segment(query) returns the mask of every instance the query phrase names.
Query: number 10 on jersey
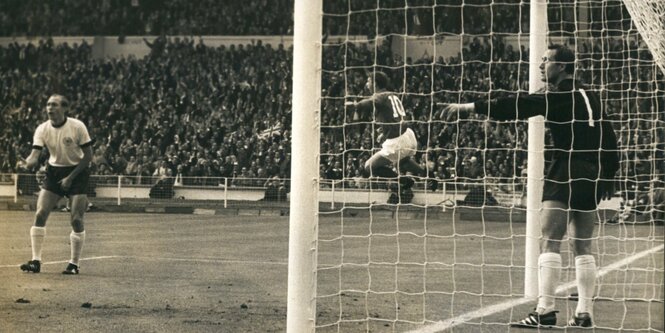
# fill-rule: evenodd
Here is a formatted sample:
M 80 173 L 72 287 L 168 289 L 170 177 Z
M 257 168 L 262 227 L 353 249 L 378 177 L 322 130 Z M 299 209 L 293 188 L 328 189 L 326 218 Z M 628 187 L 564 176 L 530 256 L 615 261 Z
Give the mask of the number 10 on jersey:
M 393 112 L 393 117 L 395 118 L 402 117 L 406 116 L 406 115 L 401 99 L 394 95 L 391 95 L 388 97 L 391 103 Z

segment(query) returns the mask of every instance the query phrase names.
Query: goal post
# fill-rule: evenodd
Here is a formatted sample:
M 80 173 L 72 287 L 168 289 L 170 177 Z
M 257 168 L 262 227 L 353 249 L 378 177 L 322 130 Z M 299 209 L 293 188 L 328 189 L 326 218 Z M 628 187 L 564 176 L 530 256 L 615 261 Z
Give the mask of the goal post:
M 288 273 L 287 332 L 297 333 L 302 332 L 314 332 L 316 316 L 317 256 L 319 169 L 319 144 L 320 130 L 319 125 L 321 82 L 321 72 L 322 0 L 296 0 L 294 6 L 293 88 L 291 188 L 290 201 Z
M 541 223 L 543 184 L 544 157 L 545 125 L 543 116 L 529 118 L 528 124 L 527 191 L 525 255 L 525 270 L 524 295 L 528 298 L 536 298 L 538 294 L 538 256 L 540 252 L 539 245 L 541 234 Z M 544 85 L 540 78 L 539 66 L 542 61 L 541 57 L 547 49 L 547 0 L 532 0 L 530 8 L 529 59 L 529 92 L 533 93 L 541 89 Z

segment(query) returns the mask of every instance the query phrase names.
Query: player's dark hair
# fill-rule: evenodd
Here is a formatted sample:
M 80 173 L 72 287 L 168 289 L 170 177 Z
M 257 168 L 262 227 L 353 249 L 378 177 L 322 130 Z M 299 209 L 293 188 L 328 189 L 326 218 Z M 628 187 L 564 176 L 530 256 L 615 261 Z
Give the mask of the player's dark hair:
M 384 72 L 376 71 L 374 74 L 374 83 L 377 88 L 382 89 L 388 89 L 389 87 L 389 81 L 388 77 Z
M 563 45 L 559 44 L 553 44 L 547 47 L 550 50 L 554 50 L 554 56 L 552 60 L 559 62 L 564 63 L 565 66 L 564 71 L 569 74 L 573 74 L 575 67 L 575 55 L 573 51 L 567 47 Z

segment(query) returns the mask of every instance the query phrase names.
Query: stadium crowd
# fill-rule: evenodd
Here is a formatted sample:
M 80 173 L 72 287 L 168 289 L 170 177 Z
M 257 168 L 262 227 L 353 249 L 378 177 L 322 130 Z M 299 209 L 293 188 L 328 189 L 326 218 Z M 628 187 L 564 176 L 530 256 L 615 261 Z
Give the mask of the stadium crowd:
M 264 35 L 287 34 L 292 26 L 293 1 L 283 0 L 225 1 L 205 0 L 196 1 L 170 0 L 102 0 L 98 1 L 68 0 L 53 2 L 34 0 L 21 1 L 17 0 L 0 1 L 0 36 L 91 36 L 100 35 L 115 36 L 175 34 L 194 35 Z
M 0 49 L 0 77 L 4 83 L 0 95 L 3 111 L 0 120 L 0 145 L 3 161 L 0 172 L 13 172 L 17 159 L 28 154 L 32 130 L 45 116 L 42 109 L 49 92 L 60 91 L 70 97 L 74 104 L 75 116 L 88 124 L 92 136 L 97 140 L 92 173 L 100 175 L 125 175 L 126 182 L 148 184 L 165 177 L 179 177 L 185 185 L 219 185 L 219 177 L 230 177 L 235 185 L 263 186 L 266 178 L 290 178 L 291 49 L 259 43 L 212 48 L 188 38 L 173 38 L 144 58 L 94 59 L 88 44 L 55 44 L 49 38 L 34 45 L 12 45 Z M 372 69 L 374 58 L 400 85 L 393 89 L 403 93 L 404 107 L 411 112 L 422 150 L 417 158 L 430 172 L 431 177 L 446 180 L 456 177 L 483 178 L 489 182 L 513 182 L 522 175 L 526 153 L 525 123 L 516 122 L 480 127 L 474 119 L 457 123 L 447 123 L 438 119 L 436 103 L 485 97 L 490 89 L 496 92 L 526 90 L 526 50 L 514 51 L 497 37 L 491 42 L 477 39 L 468 44 L 459 56 L 446 59 L 399 59 L 390 52 L 390 38 L 374 50 L 366 44 L 330 46 L 325 49 L 322 110 L 321 176 L 328 179 L 346 179 L 345 186 L 365 186 L 359 180 L 363 163 L 379 145 L 372 123 L 345 112 L 344 99 L 368 94 L 363 88 L 368 70 Z M 628 139 L 648 144 L 653 141 L 646 122 L 641 122 L 645 132 Z M 647 153 L 635 150 L 644 161 L 653 160 Z M 509 79 L 490 81 L 490 76 Z M 492 67 L 485 61 L 496 60 Z M 631 130 L 626 122 L 624 130 Z
M 51 91 L 61 91 L 73 100 L 77 117 L 89 125 L 91 134 L 97 141 L 93 161 L 94 173 L 100 175 L 126 175 L 128 181 L 148 184 L 155 178 L 180 175 L 194 184 L 220 181 L 206 177 L 288 178 L 290 158 L 290 101 L 291 53 L 286 48 L 260 44 L 212 48 L 190 39 L 174 38 L 144 59 L 129 58 L 101 60 L 91 58 L 90 44 L 56 45 L 49 39 L 40 41 L 37 45 L 11 45 L 0 50 L 3 86 L 0 97 L 4 108 L 0 126 L 6 129 L 0 136 L 3 158 L 2 172 L 11 172 L 17 160 L 29 151 L 30 134 L 43 115 L 44 97 Z M 409 66 L 407 85 L 396 89 L 410 93 L 405 95 L 405 106 L 413 112 L 420 131 L 421 143 L 429 161 L 438 162 L 434 172 L 440 179 L 463 174 L 465 170 L 454 171 L 473 155 L 487 161 L 487 175 L 495 177 L 512 177 L 523 158 L 509 153 L 513 131 L 492 131 L 486 139 L 482 131 L 473 130 L 473 123 L 465 123 L 460 129 L 458 143 L 453 138 L 456 133 L 455 125 L 439 122 L 429 123 L 432 111 L 428 85 L 424 79 L 430 74 L 425 64 L 414 63 Z M 371 127 L 351 124 L 352 120 L 341 117 L 344 113 L 342 81 L 344 71 L 324 78 L 325 95 L 324 99 L 322 152 L 330 158 L 322 162 L 322 176 L 334 179 L 359 175 L 362 164 L 376 144 L 372 142 Z M 449 59 L 448 65 L 441 59 L 436 74 L 436 91 L 460 89 L 460 84 L 483 90 L 481 75 L 475 75 L 456 82 L 459 59 Z M 351 50 L 351 63 L 369 66 L 371 49 L 362 45 Z M 353 91 L 360 95 L 366 75 L 365 71 L 352 71 L 347 74 Z M 331 48 L 326 51 L 326 67 L 340 68 L 339 58 L 333 56 L 338 50 Z M 382 57 L 391 65 L 400 65 L 400 60 L 393 58 L 388 46 L 381 47 Z M 344 138 L 339 130 L 348 126 L 365 127 L 358 133 Z M 463 158 L 456 162 L 456 144 L 465 151 Z M 492 143 L 487 156 L 480 156 L 486 142 Z M 520 56 L 509 52 L 511 58 Z
M 207 35 L 288 35 L 293 33 L 293 0 L 269 0 L 231 1 L 200 0 L 195 2 L 182 0 L 102 0 L 93 2 L 84 0 L 68 0 L 53 2 L 34 0 L 5 0 L 0 3 L 0 36 L 82 36 Z M 363 35 L 412 34 L 429 35 L 436 34 L 486 34 L 490 32 L 502 34 L 528 33 L 528 3 L 517 0 L 509 0 L 499 3 L 489 0 L 430 0 L 406 1 L 402 0 L 360 1 L 341 0 L 337 1 L 324 1 L 324 32 L 329 35 Z M 575 9 L 565 0 L 552 0 L 548 15 L 551 19 L 550 31 L 575 32 Z M 595 18 L 602 16 L 614 22 L 625 20 L 628 16 L 617 3 L 599 4 L 591 3 L 589 10 Z M 594 30 L 601 31 L 603 26 L 595 26 Z
M 292 33 L 292 1 L 271 2 L 269 11 L 265 0 L 219 4 L 210 0 L 194 3 L 177 0 L 104 0 L 99 3 L 75 0 L 58 3 L 10 0 L 0 3 L 0 36 L 96 35 L 161 35 L 153 40 L 145 39 L 152 52 L 145 58 L 94 59 L 90 44 L 56 44 L 48 37 L 27 45 L 15 43 L 0 48 L 0 105 L 2 112 L 0 119 L 0 172 L 14 172 L 17 159 L 29 153 L 32 131 L 45 116 L 42 111 L 48 94 L 56 91 L 68 96 L 74 104 L 75 116 L 85 122 L 96 140 L 93 173 L 99 175 L 124 175 L 126 182 L 148 184 L 169 176 L 184 184 L 219 185 L 219 177 L 233 178 L 232 185 L 266 185 L 265 179 L 290 177 L 291 50 L 280 45 L 244 44 L 210 47 L 192 37 L 164 37 L 168 35 L 276 35 Z M 526 123 L 490 123 L 482 128 L 476 119 L 451 124 L 438 119 L 436 103 L 474 100 L 520 90 L 527 91 L 528 49 L 515 49 L 503 39 L 506 34 L 527 31 L 513 7 L 522 5 L 518 2 L 492 6 L 487 1 L 478 0 L 473 15 L 462 9 L 460 0 L 429 7 L 444 18 L 431 25 L 431 10 L 426 6 L 405 10 L 392 10 L 404 6 L 404 0 L 380 2 L 385 10 L 373 11 L 375 2 L 325 2 L 324 28 L 327 35 L 368 33 L 463 33 L 471 35 L 460 54 L 449 58 L 400 59 L 391 52 L 391 35 L 379 40 L 377 47 L 364 43 L 325 44 L 323 62 L 321 176 L 333 180 L 345 179 L 344 186 L 366 186 L 360 179 L 362 166 L 380 141 L 372 124 L 358 114 L 347 114 L 343 101 L 369 94 L 363 88 L 368 72 L 375 68 L 387 72 L 394 82 L 402 83 L 392 89 L 402 93 L 405 108 L 411 113 L 422 151 L 416 157 L 436 179 L 484 178 L 494 183 L 516 183 L 525 169 Z M 582 76 L 587 82 L 602 84 L 610 91 L 637 91 L 654 87 L 618 86 L 626 76 L 637 78 L 637 85 L 648 85 L 656 74 L 653 66 L 635 66 L 602 58 L 603 52 L 625 52 L 638 49 L 619 38 L 606 38 L 602 44 L 580 45 Z M 653 123 L 636 116 L 619 128 L 623 146 L 656 143 Z M 609 113 L 618 118 L 649 108 L 654 115 L 653 105 L 622 104 L 634 95 L 607 96 Z M 657 157 L 648 155 L 655 150 L 634 150 L 625 159 L 634 164 L 623 168 L 636 175 Z M 629 58 L 642 60 L 649 56 L 638 52 Z M 607 61 L 605 73 L 601 61 Z M 564 10 L 553 15 L 567 15 Z
M 283 0 L 224 1 L 202 0 L 196 2 L 179 0 L 102 0 L 93 2 L 82 0 L 68 0 L 56 2 L 7 0 L 0 3 L 0 36 L 93 36 L 97 35 L 116 36 L 169 35 L 287 35 L 293 33 L 293 1 Z M 479 0 L 417 1 L 406 10 L 404 0 L 381 0 L 379 10 L 375 1 L 324 1 L 324 31 L 330 35 L 364 35 L 368 33 L 382 35 L 394 33 L 403 34 L 461 33 L 478 34 L 493 31 L 499 33 L 511 33 L 528 32 L 529 28 L 526 14 L 520 18 L 520 9 L 525 12 L 529 6 L 517 0 L 505 1 L 499 5 L 489 0 Z M 562 16 L 571 15 L 572 11 L 564 6 L 564 10 L 552 10 L 550 15 L 557 23 Z M 571 27 L 551 26 L 554 30 L 567 29 Z

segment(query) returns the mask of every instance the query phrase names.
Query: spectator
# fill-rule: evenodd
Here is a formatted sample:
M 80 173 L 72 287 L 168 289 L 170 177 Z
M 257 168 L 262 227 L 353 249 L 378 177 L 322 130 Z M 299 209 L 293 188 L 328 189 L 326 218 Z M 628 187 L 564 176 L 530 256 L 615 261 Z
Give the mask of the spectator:
M 268 179 L 264 185 L 265 189 L 266 187 L 265 194 L 263 200 L 268 201 L 286 201 L 286 195 L 287 193 L 285 185 L 281 179 L 276 176 L 275 177 Z
M 129 160 L 127 164 L 123 173 L 125 175 L 132 175 L 136 174 L 138 170 L 138 166 L 139 162 L 137 160 L 135 155 L 130 155 Z
M 156 168 L 152 175 L 153 177 L 153 181 L 156 183 L 168 177 L 171 171 L 167 163 L 167 161 L 161 159 L 159 167 Z

